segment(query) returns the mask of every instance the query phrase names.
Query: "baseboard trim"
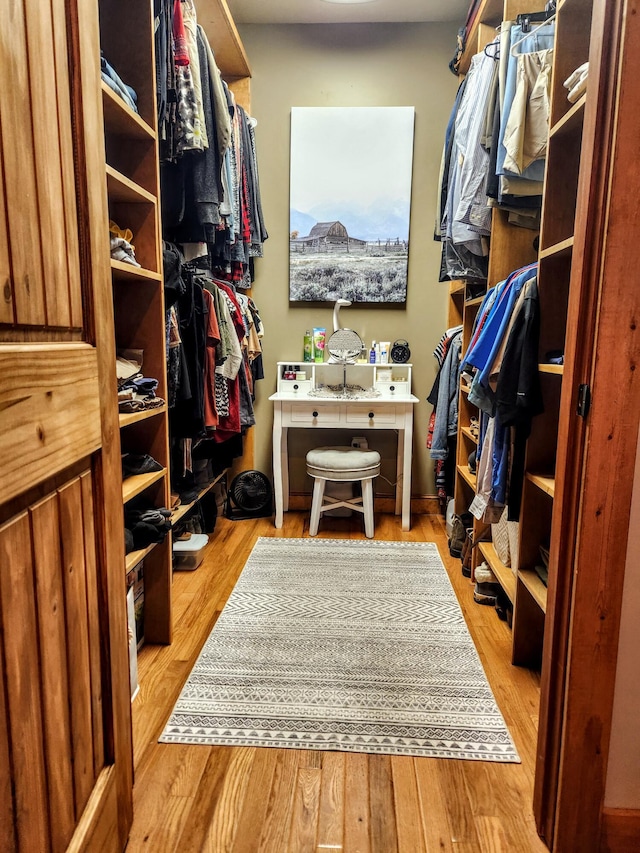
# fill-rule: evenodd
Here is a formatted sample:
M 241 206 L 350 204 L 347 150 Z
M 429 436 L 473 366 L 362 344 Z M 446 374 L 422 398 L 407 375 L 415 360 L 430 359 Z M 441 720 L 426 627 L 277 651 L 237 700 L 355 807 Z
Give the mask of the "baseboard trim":
M 435 496 L 416 496 L 411 498 L 411 510 L 413 514 L 426 515 L 441 515 L 439 499 Z M 311 507 L 311 495 L 308 493 L 291 493 L 289 500 L 289 508 L 293 511 L 309 511 Z M 395 511 L 395 498 L 390 497 L 375 497 L 375 508 L 378 512 L 393 514 Z
M 636 853 L 640 848 L 640 810 L 617 809 L 605 808 L 603 812 L 601 842 L 600 849 L 601 853 Z

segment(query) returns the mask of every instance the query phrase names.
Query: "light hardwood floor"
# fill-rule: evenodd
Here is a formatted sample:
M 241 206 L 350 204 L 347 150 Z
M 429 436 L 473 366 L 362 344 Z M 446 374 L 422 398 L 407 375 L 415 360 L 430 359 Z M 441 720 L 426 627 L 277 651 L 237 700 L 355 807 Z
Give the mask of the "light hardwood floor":
M 308 513 L 287 513 L 283 530 L 275 530 L 271 519 L 232 522 L 220 517 L 203 565 L 194 573 L 174 573 L 174 643 L 169 647 L 144 647 L 139 658 L 141 690 L 134 704 L 134 739 L 135 765 L 134 820 L 127 853 L 184 851 L 297 853 L 339 851 L 350 853 L 429 853 L 433 851 L 534 853 L 547 850 L 536 834 L 531 807 L 539 691 L 539 674 L 510 666 L 510 629 L 496 617 L 494 609 L 474 604 L 470 581 L 461 576 L 460 561 L 449 557 L 442 518 L 435 516 L 414 516 L 412 531 L 402 532 L 399 519 L 392 515 L 376 515 L 376 539 L 437 542 L 496 698 L 522 758 L 521 765 L 435 759 L 256 748 L 188 746 L 156 743 L 199 651 L 216 620 L 258 536 L 299 537 L 308 535 Z M 327 538 L 364 538 L 360 519 L 323 519 L 319 536 Z

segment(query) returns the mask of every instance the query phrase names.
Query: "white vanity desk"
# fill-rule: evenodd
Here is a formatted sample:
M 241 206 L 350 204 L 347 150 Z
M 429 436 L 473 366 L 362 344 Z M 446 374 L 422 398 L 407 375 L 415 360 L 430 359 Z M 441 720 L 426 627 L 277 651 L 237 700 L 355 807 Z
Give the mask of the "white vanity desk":
M 396 502 L 395 509 L 396 515 L 402 514 L 402 530 L 409 530 L 411 518 L 411 480 L 413 417 L 413 406 L 419 399 L 411 394 L 411 364 L 386 365 L 356 364 L 346 366 L 346 386 L 360 386 L 365 391 L 343 392 L 344 366 L 337 364 L 278 362 L 278 391 L 269 398 L 274 404 L 273 443 L 273 467 L 275 502 L 275 526 L 280 529 L 283 524 L 283 513 L 288 510 L 289 496 L 288 452 L 288 428 L 317 429 L 352 429 L 355 436 L 363 430 L 394 430 L 398 432 Z M 289 365 L 299 375 L 297 379 L 283 379 L 283 372 Z

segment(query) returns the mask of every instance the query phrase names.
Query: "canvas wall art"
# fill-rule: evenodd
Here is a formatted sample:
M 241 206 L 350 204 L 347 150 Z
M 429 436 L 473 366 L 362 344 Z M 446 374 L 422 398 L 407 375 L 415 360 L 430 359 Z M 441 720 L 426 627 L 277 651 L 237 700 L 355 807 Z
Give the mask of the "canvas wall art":
M 290 301 L 295 302 L 333 302 L 341 297 L 359 303 L 402 303 L 406 301 L 414 125 L 414 107 L 363 107 L 359 108 L 293 108 L 291 119 L 290 230 Z

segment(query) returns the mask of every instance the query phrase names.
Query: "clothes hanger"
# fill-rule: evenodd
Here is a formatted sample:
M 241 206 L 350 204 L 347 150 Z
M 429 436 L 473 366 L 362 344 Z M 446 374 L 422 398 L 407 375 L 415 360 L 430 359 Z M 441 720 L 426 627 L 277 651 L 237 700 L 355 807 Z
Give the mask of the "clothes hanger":
M 486 45 L 483 51 L 486 56 L 498 62 L 500 58 L 500 43 L 497 41 L 493 41 Z M 496 51 L 493 53 L 488 52 L 488 48 L 495 47 Z
M 556 17 L 555 13 L 548 18 L 529 32 L 526 33 L 523 37 L 513 44 L 510 48 L 510 55 L 514 57 L 518 55 L 513 52 L 515 48 L 522 44 L 525 41 L 536 33 L 548 24 L 552 23 Z

